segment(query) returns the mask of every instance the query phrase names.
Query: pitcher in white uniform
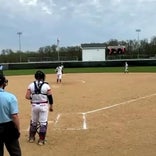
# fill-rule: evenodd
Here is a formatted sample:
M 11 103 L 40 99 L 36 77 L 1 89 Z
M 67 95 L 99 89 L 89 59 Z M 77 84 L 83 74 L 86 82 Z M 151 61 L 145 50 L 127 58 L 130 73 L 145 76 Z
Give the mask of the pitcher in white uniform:
M 60 66 L 56 67 L 55 72 L 56 70 L 57 78 L 57 83 L 61 83 L 62 81 L 63 70 L 64 66 L 62 65 L 58 65 Z

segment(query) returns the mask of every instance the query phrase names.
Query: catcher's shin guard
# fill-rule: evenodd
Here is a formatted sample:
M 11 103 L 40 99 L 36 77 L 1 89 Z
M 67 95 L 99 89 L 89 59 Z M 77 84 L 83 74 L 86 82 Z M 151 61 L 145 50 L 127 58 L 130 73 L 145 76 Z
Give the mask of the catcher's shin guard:
M 29 135 L 29 139 L 35 139 L 35 137 L 37 130 L 37 123 L 33 123 L 31 120 L 30 124 Z
M 48 124 L 47 122 L 45 123 L 40 124 L 39 136 L 40 140 L 45 140 L 47 130 Z

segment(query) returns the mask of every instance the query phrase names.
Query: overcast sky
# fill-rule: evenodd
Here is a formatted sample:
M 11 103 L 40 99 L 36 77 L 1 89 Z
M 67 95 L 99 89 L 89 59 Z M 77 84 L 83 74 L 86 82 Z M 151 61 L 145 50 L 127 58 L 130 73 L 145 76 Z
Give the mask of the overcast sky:
M 21 48 L 23 51 L 28 50 L 38 50 L 39 48 L 44 46 L 56 44 L 57 39 L 58 37 L 60 41 L 59 46 L 74 46 L 79 45 L 83 43 L 101 43 L 111 40 L 109 39 L 126 40 L 131 40 L 137 39 L 137 34 L 136 29 L 140 29 L 139 38 L 142 39 L 150 39 L 154 36 L 156 36 L 156 0 L 0 0 L 0 49 L 6 49 L 19 50 L 19 36 L 16 32 L 22 32 L 21 36 Z

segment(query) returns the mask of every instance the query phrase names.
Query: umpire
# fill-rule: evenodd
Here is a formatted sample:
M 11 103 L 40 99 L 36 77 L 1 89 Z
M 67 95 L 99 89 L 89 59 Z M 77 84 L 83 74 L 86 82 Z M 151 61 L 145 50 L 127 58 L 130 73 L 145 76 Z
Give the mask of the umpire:
M 17 99 L 14 95 L 10 93 L 5 91 L 4 89 L 7 85 L 8 84 L 8 80 L 1 74 L 0 75 L 0 156 L 3 156 L 4 154 L 4 145 L 5 145 L 7 150 L 10 155 L 11 156 L 21 156 L 21 150 L 18 138 L 19 138 L 20 135 L 19 126 L 18 108 L 18 104 Z

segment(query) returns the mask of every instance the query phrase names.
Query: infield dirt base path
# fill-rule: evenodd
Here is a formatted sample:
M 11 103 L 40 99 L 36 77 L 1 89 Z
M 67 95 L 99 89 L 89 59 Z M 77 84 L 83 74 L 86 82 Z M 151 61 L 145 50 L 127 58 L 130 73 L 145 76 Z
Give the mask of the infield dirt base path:
M 155 86 L 156 78 L 156 73 L 130 73 L 126 74 L 122 73 L 97 73 L 87 74 L 64 74 L 62 84 L 56 84 L 56 75 L 52 74 L 46 75 L 46 80 L 51 85 L 54 99 L 54 112 L 49 112 L 49 122 L 47 136 L 47 144 L 43 146 L 39 146 L 37 143 L 28 143 L 28 131 L 30 119 L 30 103 L 25 98 L 25 94 L 28 84 L 34 80 L 34 76 L 13 76 L 7 77 L 9 80 L 9 84 L 6 89 L 16 95 L 19 101 L 21 132 L 20 142 L 22 150 L 23 156 L 155 156 L 156 154 L 156 84 Z M 5 150 L 5 155 L 8 156 L 8 154 Z

